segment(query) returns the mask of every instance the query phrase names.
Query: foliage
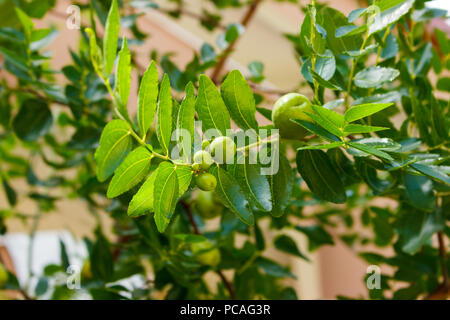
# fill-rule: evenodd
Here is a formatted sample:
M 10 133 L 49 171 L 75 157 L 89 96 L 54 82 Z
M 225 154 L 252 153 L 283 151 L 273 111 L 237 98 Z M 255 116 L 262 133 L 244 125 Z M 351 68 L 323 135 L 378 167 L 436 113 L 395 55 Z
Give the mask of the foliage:
M 204 10 L 197 20 L 207 30 L 223 30 L 217 41 L 218 52 L 207 42 L 182 71 L 167 54 L 151 53 L 153 60 L 145 70 L 134 61 L 133 48 L 148 39 L 136 23 L 141 14 L 120 15 L 150 7 L 175 17 L 190 13 L 181 0 L 167 10 L 150 1 L 115 1 L 92 1 L 81 9 L 91 15 L 91 25 L 82 27 L 79 48 L 71 52 L 72 62 L 60 70 L 52 70 L 44 47 L 53 40 L 56 29 L 36 29 L 30 17 L 41 18 L 54 4 L 38 5 L 17 4 L 8 23 L 0 26 L 0 53 L 4 60 L 1 71 L 16 78 L 15 84 L 3 79 L 0 86 L 1 141 L 0 177 L 8 202 L 0 210 L 0 232 L 7 233 L 5 220 L 13 218 L 29 219 L 16 205 L 27 197 L 36 203 L 35 219 L 56 208 L 60 197 L 82 199 L 96 217 L 105 213 L 115 220 L 115 239 L 108 239 L 99 222 L 93 239 L 84 239 L 90 255 L 82 272 L 82 287 L 93 299 L 137 299 L 152 298 L 179 299 L 297 299 L 296 292 L 281 279 L 303 277 L 266 255 L 269 247 L 308 261 L 308 254 L 286 232 L 298 232 L 307 236 L 309 252 L 341 240 L 370 264 L 390 266 L 394 272 L 383 274 L 381 289 L 368 290 L 370 299 L 413 299 L 443 292 L 449 295 L 449 269 L 443 240 L 449 237 L 450 176 L 449 99 L 450 42 L 445 33 L 437 29 L 430 33 L 428 21 L 447 13 L 426 7 L 423 0 L 376 1 L 370 6 L 352 11 L 347 17 L 334 8 L 314 2 L 303 8 L 305 14 L 299 34 L 288 35 L 300 63 L 299 69 L 311 91 L 302 93 L 311 96 L 312 103 L 305 115 L 289 119 L 302 133 L 302 140 L 287 140 L 274 136 L 257 136 L 256 142 L 246 141 L 244 146 L 196 135 L 213 128 L 237 142 L 239 133 L 229 133 L 232 122 L 244 130 L 273 129 L 274 125 L 260 126 L 257 121 L 260 114 L 270 119 L 271 100 L 251 90 L 265 79 L 261 62 L 251 62 L 247 79 L 236 69 L 221 79 L 204 75 L 210 69 L 216 72 L 245 29 L 245 23 L 222 26 L 221 13 L 223 8 L 244 6 L 253 11 L 260 1 L 249 3 L 237 0 L 212 1 L 215 11 Z M 70 266 L 70 258 L 61 242 L 61 265 L 47 265 L 35 288 L 26 288 L 30 297 L 60 299 L 76 298 L 76 292 L 52 281 Z M 190 155 L 200 150 L 220 150 L 225 145 L 225 155 L 242 162 L 231 164 L 193 162 Z M 249 163 L 251 152 L 268 152 L 271 158 L 279 155 L 279 169 L 263 176 L 260 169 L 268 169 L 265 163 Z M 137 67 L 141 73 L 139 92 L 130 92 L 130 72 Z M 128 288 L 118 281 L 137 275 L 143 280 L 143 287 Z M 35 174 L 35 162 L 41 161 L 54 172 L 44 179 Z M 25 178 L 30 188 L 26 193 L 17 192 L 13 182 Z M 138 95 L 137 115 L 129 114 L 129 95 Z M 218 285 L 207 285 L 205 275 L 210 272 L 218 274 Z M 209 227 L 211 205 L 219 216 L 216 228 Z M 215 189 L 214 194 L 199 196 L 197 185 Z M 372 251 L 373 246 L 392 249 L 388 256 Z M 8 277 L 7 288 L 20 289 L 14 276 Z M 54 73 L 62 73 L 67 81 L 61 87 Z M 190 133 L 189 140 L 177 134 L 181 128 Z M 172 157 L 174 150 L 182 151 L 180 158 Z M 194 120 L 202 120 L 202 128 L 196 128 Z M 308 206 L 314 206 L 313 213 L 305 213 Z M 277 235 L 269 243 L 269 232 Z M 132 37 L 123 36 L 127 27 Z M 431 240 L 439 238 L 439 247 Z M 383 198 L 394 205 L 384 205 Z M 357 223 L 367 230 L 356 229 Z M 154 280 L 146 281 L 150 273 Z

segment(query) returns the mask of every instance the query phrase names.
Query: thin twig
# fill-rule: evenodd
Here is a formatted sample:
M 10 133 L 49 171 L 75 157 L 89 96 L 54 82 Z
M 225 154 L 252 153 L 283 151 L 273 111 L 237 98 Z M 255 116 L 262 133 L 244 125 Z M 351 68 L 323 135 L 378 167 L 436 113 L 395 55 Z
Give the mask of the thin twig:
M 239 38 L 237 38 L 229 44 L 227 48 L 224 51 L 221 57 L 213 71 L 211 77 L 212 81 L 216 84 L 219 79 L 218 78 L 226 62 L 228 57 L 233 50 Z M 254 0 L 250 5 L 247 10 L 240 24 L 245 27 L 246 27 L 254 15 L 258 6 L 261 2 L 261 0 Z

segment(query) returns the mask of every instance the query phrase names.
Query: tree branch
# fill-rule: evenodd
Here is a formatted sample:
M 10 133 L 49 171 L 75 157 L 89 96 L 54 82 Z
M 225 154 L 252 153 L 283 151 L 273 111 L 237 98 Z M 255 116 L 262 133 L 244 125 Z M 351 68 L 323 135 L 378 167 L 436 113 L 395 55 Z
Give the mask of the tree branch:
M 437 235 L 439 247 L 439 255 L 442 272 L 443 280 L 442 284 L 437 287 L 437 288 L 423 299 L 427 300 L 442 300 L 450 298 L 450 283 L 447 270 L 447 262 L 446 264 L 447 254 L 443 232 L 438 232 Z
M 211 78 L 211 80 L 215 83 L 217 83 L 218 79 L 219 76 L 226 62 L 228 57 L 233 50 L 239 38 L 237 38 L 237 39 L 230 43 L 223 53 L 215 68 L 212 73 Z M 254 15 L 258 6 L 261 2 L 261 0 L 254 0 L 248 8 L 243 18 L 242 19 L 240 24 L 246 28 L 248 24 Z
M 188 217 L 190 223 L 193 230 L 194 234 L 201 235 L 201 232 L 200 232 L 192 214 L 192 212 L 190 206 L 184 201 L 180 201 L 180 203 L 184 209 Z M 235 299 L 235 295 L 233 286 L 228 280 L 220 269 L 215 272 L 218 274 L 228 291 L 231 299 L 233 300 Z

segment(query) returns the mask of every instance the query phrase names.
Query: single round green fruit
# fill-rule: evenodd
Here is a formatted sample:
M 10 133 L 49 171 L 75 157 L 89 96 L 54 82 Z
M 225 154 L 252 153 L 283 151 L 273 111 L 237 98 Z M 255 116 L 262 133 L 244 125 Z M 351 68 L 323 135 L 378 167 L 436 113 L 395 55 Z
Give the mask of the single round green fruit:
M 8 281 L 8 277 L 9 277 L 7 269 L 5 268 L 3 264 L 0 263 L 0 288 L 3 288 L 6 284 Z
M 195 242 L 191 244 L 191 249 L 195 256 L 195 258 L 200 264 L 209 266 L 214 267 L 220 263 L 221 257 L 220 251 L 214 247 L 212 243 L 208 241 L 203 241 L 201 242 Z
M 216 177 L 209 173 L 202 173 L 195 178 L 197 186 L 202 190 L 205 191 L 211 191 L 215 189 L 216 188 L 217 182 Z
M 207 219 L 212 219 L 220 215 L 223 211 L 223 206 L 220 202 L 216 200 L 213 191 L 204 191 L 200 190 L 197 195 L 194 205 L 196 210 L 202 218 Z
M 274 105 L 272 112 L 272 118 L 275 128 L 279 129 L 280 137 L 287 139 L 293 139 L 302 140 L 308 133 L 308 131 L 299 125 L 290 120 L 292 119 L 303 120 L 313 122 L 313 120 L 304 112 L 313 113 L 309 99 L 303 95 L 298 93 L 288 93 L 279 98 Z
M 202 170 L 208 170 L 213 163 L 213 161 L 210 153 L 206 151 L 200 150 L 195 153 L 193 158 L 194 162 L 200 164 L 199 168 Z
M 222 136 L 221 137 L 215 138 L 210 145 L 210 149 L 211 153 L 214 157 L 215 161 L 219 163 L 231 163 L 236 153 L 236 146 L 233 140 L 230 137 Z

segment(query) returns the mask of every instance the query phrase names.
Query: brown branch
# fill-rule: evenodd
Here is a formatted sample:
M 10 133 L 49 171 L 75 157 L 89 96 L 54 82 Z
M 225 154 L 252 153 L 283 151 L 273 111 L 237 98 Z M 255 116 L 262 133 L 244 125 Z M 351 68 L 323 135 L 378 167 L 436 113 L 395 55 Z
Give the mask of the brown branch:
M 7 247 L 3 245 L 0 245 L 0 261 L 10 273 L 17 277 L 17 275 L 14 263 Z M 17 299 L 21 298 L 21 296 L 26 300 L 34 300 L 33 298 L 29 296 L 25 290 L 21 288 L 17 289 L 19 290 L 7 290 L 7 292 L 8 296 L 12 299 Z
M 446 265 L 447 253 L 444 238 L 443 232 L 438 232 L 437 235 L 439 247 L 439 255 L 442 272 L 443 280 L 442 284 L 440 285 L 432 292 L 423 299 L 427 300 L 444 300 L 450 298 L 450 283 L 447 270 L 447 263 Z
M 192 228 L 194 233 L 198 235 L 202 235 L 201 234 L 195 221 L 190 207 L 185 201 L 180 201 L 180 203 L 184 209 L 187 215 Z M 218 274 L 228 291 L 231 299 L 233 300 L 235 299 L 235 295 L 233 286 L 228 280 L 220 269 L 215 272 Z
M 447 269 L 446 259 L 447 255 L 446 249 L 443 232 L 442 231 L 437 233 L 438 240 L 439 246 L 439 251 L 441 266 L 443 278 L 443 284 L 447 286 L 449 286 L 450 285 L 449 280 Z
M 214 83 L 217 83 L 218 79 L 219 76 L 226 62 L 228 57 L 233 50 L 239 38 L 237 38 L 229 44 L 227 48 L 224 51 L 221 57 L 212 73 L 211 78 Z M 248 8 L 243 18 L 242 19 L 240 24 L 246 28 L 248 24 L 254 15 L 258 6 L 261 2 L 261 0 L 254 0 Z

